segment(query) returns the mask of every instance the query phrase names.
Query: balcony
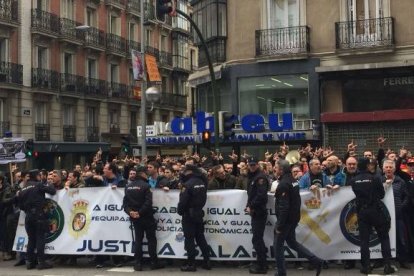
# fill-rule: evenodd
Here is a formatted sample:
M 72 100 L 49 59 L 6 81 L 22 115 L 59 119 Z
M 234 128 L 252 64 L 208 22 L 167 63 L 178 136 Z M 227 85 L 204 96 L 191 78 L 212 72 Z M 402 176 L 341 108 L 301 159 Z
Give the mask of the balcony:
M 299 26 L 295 27 L 281 28 L 261 30 L 256 30 L 255 34 L 256 46 L 256 57 L 264 57 L 285 55 L 300 54 L 305 54 L 310 51 L 309 34 L 309 27 L 305 26 Z
M 23 71 L 23 67 L 22 65 L 8 62 L 0 62 L 0 83 L 16 84 L 21 85 L 22 85 Z
M 107 52 L 110 54 L 116 55 L 118 56 L 125 57 L 126 53 L 126 46 L 125 39 L 117 35 L 113 34 L 106 34 L 106 40 Z
M 126 84 L 122 84 L 114 82 L 109 82 L 107 83 L 108 89 L 108 97 L 114 99 L 127 99 L 128 97 L 128 87 Z
M 60 22 L 60 26 L 59 24 L 60 30 L 60 40 L 68 43 L 72 43 L 78 45 L 83 45 L 84 35 L 82 30 L 78 30 L 75 28 L 81 24 L 76 22 L 70 19 L 64 18 L 60 18 L 59 20 Z
M 102 98 L 106 98 L 108 94 L 107 93 L 107 88 L 106 81 L 92 78 L 87 78 L 85 79 L 85 83 L 84 92 L 85 96 L 95 97 Z
M 140 6 L 140 0 L 128 0 L 126 11 L 127 12 L 132 14 L 136 16 L 140 16 L 141 11 Z
M 74 125 L 63 125 L 63 141 L 66 142 L 76 142 L 76 126 Z
M 0 121 L 0 137 L 4 137 L 5 133 L 8 131 L 10 131 L 10 122 L 8 121 Z
M 212 63 L 220 63 L 225 62 L 226 58 L 226 37 L 214 37 L 206 42 Z M 200 49 L 199 54 L 199 62 L 198 66 L 201 67 L 206 66 L 208 65 L 206 56 L 205 55 L 205 51 L 202 49 Z
M 339 50 L 368 49 L 377 48 L 393 48 L 395 43 L 394 38 L 394 20 L 390 17 L 385 18 L 379 18 L 373 19 L 342 22 L 335 22 L 336 40 L 336 48 Z
M 171 68 L 173 64 L 172 59 L 172 54 L 164 51 L 160 51 L 159 54 L 159 60 L 160 66 L 165 67 Z
M 109 133 L 112 134 L 120 134 L 120 128 L 118 124 L 110 124 Z
M 50 90 L 54 90 L 54 92 L 58 92 L 59 90 L 59 73 L 55 71 L 39 68 L 32 68 L 32 87 L 37 88 Z
M 169 93 L 161 93 L 161 96 L 159 104 L 164 107 L 165 106 L 166 107 L 175 108 L 186 109 L 187 103 L 187 96 Z
M 0 2 L 0 25 L 5 25 L 11 27 L 18 27 L 19 25 L 18 10 L 18 1 L 16 0 L 4 0 Z
M 141 43 L 139 42 L 134 41 L 130 40 L 128 40 L 127 43 L 126 54 L 127 58 L 131 59 L 131 51 L 132 49 L 140 52 L 141 50 Z
M 147 24 L 156 23 L 155 18 L 155 8 L 151 0 L 151 3 L 145 2 L 144 5 L 144 24 Z
M 111 8 L 115 8 L 120 10 L 125 9 L 126 4 L 127 0 L 105 0 L 105 5 L 109 6 Z
M 99 127 L 93 126 L 88 126 L 87 129 L 87 141 L 90 142 L 99 142 Z
M 173 70 L 175 71 L 179 71 L 187 73 L 191 72 L 190 60 L 187 57 L 178 55 L 174 55 L 172 56 L 173 60 Z
M 98 51 L 104 51 L 106 47 L 106 41 L 105 34 L 103 31 L 93 27 L 89 27 L 86 31 L 83 32 L 84 36 L 84 44 L 85 48 L 86 48 Z
M 31 27 L 32 33 L 46 36 L 54 39 L 58 37 L 59 35 L 60 29 L 60 25 L 59 18 L 57 15 L 38 9 L 32 9 L 32 14 L 31 18 L 32 22 L 32 26 Z
M 40 124 L 36 123 L 35 126 L 35 140 L 38 141 L 50 141 L 50 125 L 48 124 Z
M 60 90 L 61 92 L 75 95 L 81 95 L 85 88 L 85 78 L 82 76 L 80 76 L 68 73 L 61 73 L 60 76 Z
M 145 53 L 148 54 L 155 56 L 156 60 L 159 61 L 159 50 L 156 48 L 149 46 L 145 46 Z

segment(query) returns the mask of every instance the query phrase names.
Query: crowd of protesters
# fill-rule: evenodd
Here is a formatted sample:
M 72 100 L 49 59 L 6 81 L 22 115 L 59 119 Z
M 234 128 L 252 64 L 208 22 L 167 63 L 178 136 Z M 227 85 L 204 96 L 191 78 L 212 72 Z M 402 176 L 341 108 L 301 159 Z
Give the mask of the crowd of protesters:
M 414 218 L 411 214 L 414 207 L 414 157 L 411 152 L 404 148 L 393 150 L 384 148 L 386 138 L 380 137 L 378 141 L 378 149 L 360 149 L 352 142 L 348 145 L 345 156 L 336 156 L 334 150 L 328 147 L 312 148 L 309 144 L 297 150 L 298 155 L 294 157 L 288 155 L 290 151 L 288 145 L 283 144 L 278 151 L 274 153 L 266 152 L 264 156 L 258 157 L 260 169 L 267 177 L 269 181 L 269 192 L 275 192 L 279 178 L 277 166 L 277 161 L 289 157 L 292 176 L 299 181 L 300 190 L 313 190 L 323 187 L 334 190 L 339 189 L 343 186 L 349 186 L 353 177 L 358 174 L 357 165 L 359 157 L 369 158 L 368 170 L 382 179 L 385 190 L 392 187 L 394 194 L 397 231 L 397 261 L 402 269 L 410 269 L 409 263 L 414 260 Z M 154 189 L 162 189 L 167 192 L 171 189 L 180 189 L 180 173 L 185 165 L 191 164 L 199 167 L 208 178 L 208 190 L 227 189 L 247 190 L 249 185 L 249 169 L 248 158 L 254 153 L 244 153 L 239 156 L 234 152 L 225 158 L 221 155 L 211 152 L 211 156 L 201 156 L 196 153 L 191 155 L 186 152 L 179 158 L 163 157 L 159 155 L 152 159 L 132 157 L 119 158 L 105 164 L 102 160 L 102 153 L 99 149 L 90 165 L 77 165 L 71 170 L 40 171 L 41 181 L 51 183 L 57 190 L 62 189 L 90 187 L 109 186 L 114 189 L 125 187 L 130 179 L 129 170 L 141 164 L 146 164 L 149 185 Z M 16 265 L 24 265 L 24 254 L 16 254 L 12 249 L 20 209 L 13 199 L 16 193 L 26 185 L 30 172 L 14 169 L 12 177 L 6 173 L 0 174 L 0 250 L 2 254 L 0 258 L 4 261 L 17 259 Z M 99 255 L 93 260 L 98 268 L 103 266 L 106 259 Z M 353 269 L 356 262 L 344 261 L 344 269 Z M 66 258 L 62 261 L 76 263 L 76 258 Z M 120 265 L 122 260 L 113 257 L 114 264 Z M 303 269 L 299 262 L 297 267 Z M 9 183 L 9 179 L 13 179 L 13 183 Z M 61 262 L 61 258 L 54 259 Z

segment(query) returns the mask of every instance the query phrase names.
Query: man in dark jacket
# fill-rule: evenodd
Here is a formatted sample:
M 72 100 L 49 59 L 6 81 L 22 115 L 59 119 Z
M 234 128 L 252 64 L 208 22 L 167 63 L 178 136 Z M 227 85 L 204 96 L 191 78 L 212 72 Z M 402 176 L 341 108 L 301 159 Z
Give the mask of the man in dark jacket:
M 267 272 L 266 247 L 263 239 L 267 217 L 267 209 L 266 207 L 268 198 L 267 193 L 270 185 L 269 184 L 267 176 L 259 168 L 258 161 L 255 157 L 251 157 L 248 161 L 248 165 L 249 171 L 248 175 L 249 181 L 248 192 L 248 199 L 245 210 L 251 217 L 252 233 L 253 231 L 252 243 L 257 255 L 257 262 L 249 268 L 249 272 L 252 274 L 266 274 Z
M 205 206 L 207 198 L 207 178 L 202 173 L 197 166 L 189 164 L 185 166 L 182 177 L 183 184 L 181 189 L 178 206 L 177 208 L 178 214 L 182 216 L 182 223 L 185 240 L 184 243 L 185 250 L 187 251 L 187 264 L 181 267 L 181 271 L 187 272 L 196 271 L 195 258 L 197 254 L 195 242 L 196 241 L 202 252 L 204 260 L 202 266 L 202 268 L 209 270 L 211 269 L 208 246 L 204 234 L 204 225 L 203 218 L 204 214 L 203 207 Z
M 212 168 L 213 177 L 208 184 L 208 188 L 209 190 L 228 189 L 234 189 L 236 185 L 236 177 L 226 172 L 223 166 L 224 165 L 217 165 Z
M 375 175 L 371 174 L 368 170 L 369 159 L 365 158 L 358 159 L 358 168 L 359 174 L 351 180 L 351 185 L 356 197 L 356 205 L 360 238 L 361 263 L 362 265 L 360 272 L 364 274 L 368 274 L 371 272 L 370 261 L 370 254 L 369 245 L 370 233 L 373 227 L 374 227 L 380 240 L 383 259 L 385 264 L 384 271 L 385 274 L 390 274 L 396 271 L 394 269 L 390 264 L 391 254 L 389 234 L 390 223 L 385 213 L 383 204 L 381 201 L 385 195 L 385 191 L 380 178 Z
M 277 163 L 278 164 L 279 184 L 275 193 L 275 210 L 277 221 L 275 228 L 275 234 L 274 243 L 276 262 L 278 271 L 277 276 L 286 276 L 286 268 L 284 256 L 284 245 L 285 241 L 291 249 L 295 250 L 300 255 L 308 259 L 313 264 L 316 269 L 316 276 L 320 274 L 323 264 L 323 260 L 314 255 L 306 248 L 297 242 L 296 239 L 295 230 L 300 220 L 300 214 L 301 200 L 298 181 L 293 178 L 291 171 L 289 162 L 280 159 Z
M 129 181 L 125 188 L 125 194 L 123 200 L 123 206 L 124 210 L 129 216 L 134 226 L 135 234 L 135 258 L 136 262 L 134 266 L 134 271 L 142 271 L 142 260 L 143 256 L 142 245 L 143 238 L 145 233 L 148 243 L 148 250 L 151 261 L 150 269 L 153 270 L 165 267 L 158 262 L 157 253 L 157 247 L 156 232 L 157 224 L 153 214 L 154 214 L 152 202 L 152 193 L 147 178 L 145 167 L 139 167 L 136 169 L 132 168 L 129 172 Z
M 44 252 L 45 246 L 45 236 L 48 225 L 48 221 L 44 209 L 45 203 L 46 205 L 45 193 L 53 195 L 56 193 L 56 189 L 52 185 L 40 183 L 40 175 L 38 170 L 33 170 L 29 172 L 30 176 L 30 180 L 25 187 L 20 190 L 17 198 L 20 208 L 26 213 L 25 226 L 28 237 L 27 254 L 27 269 L 32 269 L 36 267 L 36 256 L 34 252 L 36 248 L 37 254 L 38 269 L 47 269 L 52 267 L 51 265 L 45 262 L 45 256 Z

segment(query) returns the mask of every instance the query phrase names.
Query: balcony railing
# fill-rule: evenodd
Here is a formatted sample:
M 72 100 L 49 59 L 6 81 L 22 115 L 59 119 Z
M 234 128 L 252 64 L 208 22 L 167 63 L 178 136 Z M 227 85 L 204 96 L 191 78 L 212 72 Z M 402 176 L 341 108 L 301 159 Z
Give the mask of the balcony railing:
M 48 124 L 40 124 L 36 123 L 35 126 L 35 137 L 36 141 L 49 141 L 50 139 L 50 125 Z
M 0 138 L 4 137 L 5 133 L 8 131 L 10 131 L 10 122 L 8 121 L 0 121 Z
M 134 41 L 130 40 L 129 39 L 127 43 L 126 53 L 127 57 L 130 58 L 131 58 L 131 50 L 133 49 L 139 51 L 141 51 L 141 43 L 139 42 Z
M 225 62 L 226 58 L 226 37 L 215 37 L 210 40 L 206 42 L 209 52 L 212 64 L 213 63 L 218 63 Z M 207 61 L 204 50 L 200 50 L 199 53 L 199 67 L 207 66 Z
M 155 9 L 153 4 L 151 3 L 145 2 L 144 5 L 144 23 L 148 23 L 149 19 L 150 20 L 154 21 L 155 19 Z
M 63 125 L 63 141 L 68 142 L 76 142 L 76 126 L 74 125 Z
M 106 46 L 106 41 L 105 34 L 103 31 L 93 27 L 89 27 L 86 31 L 83 32 L 84 34 L 85 47 L 99 48 L 103 50 Z
M 114 82 L 109 82 L 107 83 L 108 87 L 108 97 L 113 98 L 121 98 L 125 99 L 128 98 L 128 87 L 126 84 L 122 84 Z
M 121 9 L 125 8 L 126 2 L 126 0 L 105 0 L 105 4 L 108 5 L 110 5 L 118 8 Z
M 85 87 L 85 79 L 84 77 L 68 73 L 61 73 L 60 76 L 60 91 L 70 93 L 79 94 L 83 92 Z
M 0 62 L 0 83 L 7 83 L 22 84 L 23 72 L 23 66 L 19 64 L 16 64 L 8 62 Z
M 114 134 L 119 134 L 120 132 L 120 128 L 118 124 L 110 124 L 109 133 Z
M 106 42 L 107 50 L 113 53 L 116 53 L 125 56 L 126 50 L 126 46 L 125 39 L 117 35 L 108 33 L 107 35 L 106 33 Z
M 190 61 L 188 57 L 177 55 L 173 55 L 173 66 L 174 70 L 180 70 L 187 71 L 191 71 Z
M 160 51 L 159 54 L 159 62 L 161 66 L 167 66 L 171 67 L 172 65 L 172 54 L 164 51 Z
M 57 15 L 44 11 L 40 9 L 32 9 L 32 31 L 35 31 L 48 34 L 55 36 L 59 34 L 60 29 L 59 18 Z
M 86 96 L 102 97 L 106 98 L 108 94 L 107 93 L 107 88 L 106 81 L 92 78 L 86 78 L 85 81 L 85 87 L 84 91 Z
M 256 40 L 256 57 L 265 56 L 270 56 L 290 54 L 306 53 L 310 51 L 309 34 L 309 27 L 305 26 L 299 26 L 295 27 L 281 28 L 261 30 L 256 30 L 255 34 Z
M 159 61 L 159 50 L 156 48 L 149 46 L 145 46 L 145 53 L 148 54 L 155 56 L 156 60 Z
M 65 18 L 61 18 L 59 19 L 60 23 L 60 37 L 69 41 L 76 40 L 83 40 L 84 38 L 83 32 L 82 30 L 78 30 L 77 31 L 76 26 L 81 25 L 78 23 L 70 19 Z
M 390 47 L 394 46 L 394 20 L 390 17 L 385 18 L 380 18 L 343 22 L 335 22 L 336 40 L 336 49 L 342 49 L 369 48 L 374 47 Z
M 140 0 L 128 0 L 127 7 L 127 11 L 135 14 L 139 14 L 141 12 L 140 7 Z
M 88 126 L 87 129 L 87 138 L 88 142 L 99 142 L 99 127 L 93 126 Z
M 165 106 L 176 108 L 180 108 L 185 109 L 187 104 L 187 96 L 169 93 L 161 93 L 160 104 L 160 105 Z
M 44 89 L 54 90 L 57 92 L 59 89 L 59 73 L 55 71 L 39 68 L 32 68 L 32 87 L 34 87 Z
M 18 1 L 16 0 L 2 0 L 0 3 L 0 22 L 2 22 L 13 25 L 17 25 L 19 24 L 18 13 Z

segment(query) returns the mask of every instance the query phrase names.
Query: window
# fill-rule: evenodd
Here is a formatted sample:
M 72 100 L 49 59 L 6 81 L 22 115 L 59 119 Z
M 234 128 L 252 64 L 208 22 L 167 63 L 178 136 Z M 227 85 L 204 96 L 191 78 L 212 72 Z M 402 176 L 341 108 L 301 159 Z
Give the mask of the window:
M 47 103 L 45 102 L 34 102 L 34 111 L 35 123 L 38 124 L 47 124 Z
M 74 0 L 62 0 L 61 3 L 61 17 L 73 20 L 74 18 Z
M 63 55 L 63 73 L 68 74 L 73 74 L 73 70 L 74 66 L 73 65 L 73 61 L 74 59 L 72 54 L 70 53 L 66 53 L 66 51 Z
M 168 91 L 168 77 L 164 76 L 162 76 L 161 92 L 162 93 L 166 93 L 171 91 Z
M 109 110 L 109 125 L 111 129 L 114 128 L 119 128 L 119 115 L 117 110 L 113 109 L 111 110 Z
M 97 19 L 96 10 L 90 7 L 87 7 L 86 10 L 86 25 L 88 26 L 95 27 L 96 29 L 97 25 Z
M 48 62 L 48 49 L 45 47 L 37 46 L 37 68 L 46 69 L 50 68 L 49 67 Z
M 89 106 L 88 108 L 87 106 L 87 127 L 96 127 L 97 125 L 97 115 L 98 117 L 97 110 L 97 109 L 98 108 Z
M 160 50 L 163 51 L 167 52 L 168 50 L 168 43 L 167 36 L 162 34 L 160 40 Z
M 119 17 L 112 14 L 110 14 L 109 17 L 109 25 L 108 32 L 112 34 L 120 35 L 120 29 L 119 24 L 120 19 Z
M 136 41 L 136 24 L 132 22 L 130 22 L 129 25 L 129 37 L 128 35 L 129 40 L 134 41 Z
M 135 111 L 131 111 L 130 114 L 130 126 L 131 132 L 136 134 L 136 128 L 138 125 L 137 116 L 137 112 Z
M 93 78 L 96 79 L 97 77 L 97 61 L 95 59 L 89 58 L 87 60 L 87 71 L 86 69 L 87 76 L 85 77 L 89 78 Z
M 146 46 L 151 46 L 153 45 L 152 36 L 152 30 L 151 30 L 147 28 L 146 31 L 146 36 L 145 40 Z
M 1 98 L 0 99 L 0 122 L 3 122 L 3 118 L 5 110 L 4 112 L 4 104 L 5 100 Z
M 8 52 L 8 39 L 4 38 L 0 38 L 0 62 L 7 62 L 9 57 Z
M 65 104 L 62 106 L 63 114 L 63 125 L 67 126 L 71 126 L 75 125 L 75 109 L 74 105 L 71 105 Z
M 37 9 L 43 10 L 44 11 L 48 11 L 48 6 L 49 6 L 48 4 L 49 0 L 36 0 L 36 5 Z
M 188 20 L 186 20 L 183 16 L 179 15 L 176 16 L 178 17 L 173 17 L 174 23 L 174 27 L 176 27 L 185 30 L 189 32 L 190 30 L 190 26 Z M 188 14 L 188 7 L 186 1 L 180 0 L 178 0 L 177 7 L 177 8 L 187 14 Z
M 119 65 L 117 64 L 109 64 L 109 78 L 110 82 L 115 82 L 115 83 L 119 82 Z
M 206 41 L 213 37 L 222 37 L 227 36 L 227 0 L 207 0 L 205 1 L 201 1 L 194 4 L 194 9 L 193 18 L 195 22 L 201 31 Z M 199 38 L 194 31 L 194 36 L 196 43 L 200 43 Z
M 266 115 L 270 113 L 277 113 L 292 112 L 295 119 L 307 119 L 310 115 L 309 111 L 308 82 L 308 75 L 279 75 L 277 76 L 256 77 L 248 78 L 243 78 L 238 81 L 240 104 L 240 109 L 239 114 L 242 116 L 248 114 L 257 114 Z
M 345 5 L 346 3 L 346 21 L 351 21 L 364 20 L 378 18 L 382 18 L 389 15 L 385 15 L 385 3 L 388 0 L 346 0 Z

